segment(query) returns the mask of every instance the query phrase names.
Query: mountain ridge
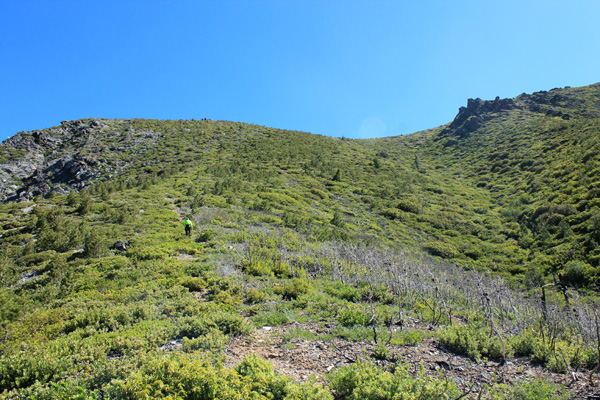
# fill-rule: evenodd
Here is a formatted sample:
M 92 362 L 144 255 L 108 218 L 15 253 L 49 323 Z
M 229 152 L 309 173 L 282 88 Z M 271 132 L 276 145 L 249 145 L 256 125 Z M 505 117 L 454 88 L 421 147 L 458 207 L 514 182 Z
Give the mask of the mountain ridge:
M 596 222 L 588 222 L 597 219 L 597 188 L 583 185 L 573 188 L 566 188 L 551 181 L 557 170 L 568 166 L 548 157 L 551 145 L 560 150 L 578 133 L 578 125 L 589 124 L 583 128 L 592 133 L 600 112 L 600 83 L 585 87 L 557 89 L 520 95 L 513 99 L 469 99 L 466 107 L 461 107 L 454 120 L 444 126 L 408 135 L 389 138 L 358 140 L 339 139 L 227 121 L 98 120 L 90 119 L 62 122 L 60 126 L 16 135 L 0 144 L 0 178 L 3 182 L 0 192 L 3 201 L 30 201 L 36 196 L 48 196 L 52 191 L 61 194 L 90 187 L 93 183 L 115 179 L 128 180 L 165 173 L 166 169 L 219 161 L 209 173 L 214 176 L 209 181 L 230 180 L 235 176 L 247 183 L 236 183 L 238 188 L 248 184 L 264 168 L 250 159 L 247 168 L 255 172 L 241 172 L 240 161 L 248 157 L 243 153 L 263 148 L 257 154 L 257 162 L 276 168 L 276 158 L 301 166 L 292 168 L 293 174 L 299 177 L 308 172 L 313 191 L 332 188 L 322 184 L 325 173 L 332 176 L 343 167 L 357 188 L 353 189 L 376 213 L 409 226 L 414 233 L 401 235 L 405 244 L 409 241 L 408 236 L 419 237 L 418 244 L 439 242 L 447 251 L 429 249 L 435 253 L 448 255 L 465 254 L 469 262 L 479 262 L 482 245 L 491 254 L 499 252 L 505 269 L 520 270 L 513 265 L 536 263 L 563 263 L 567 261 L 550 261 L 555 255 L 536 261 L 526 254 L 531 250 L 526 243 L 555 233 L 557 226 L 539 226 L 540 213 L 532 206 L 547 207 L 554 202 L 550 193 L 542 196 L 541 185 L 556 186 L 556 190 L 581 191 L 579 203 L 570 205 L 578 211 L 562 217 L 544 215 L 542 219 L 564 224 L 573 219 L 567 229 L 579 234 L 584 248 L 575 251 L 571 244 L 568 258 L 584 260 L 594 266 L 598 266 Z M 585 157 L 568 167 L 580 169 L 593 181 L 590 164 L 597 161 L 597 143 L 590 142 L 590 150 L 582 149 Z M 477 207 L 499 214 L 504 221 L 490 229 L 478 213 Z M 496 244 L 502 237 L 512 242 L 513 254 L 509 255 Z M 388 180 L 378 187 L 367 188 L 371 173 Z M 477 193 L 479 206 L 473 206 L 461 196 L 469 192 Z M 538 246 L 547 253 L 556 252 L 557 244 Z M 460 208 L 451 209 L 444 205 L 449 195 Z M 512 151 L 500 150 L 512 148 L 518 140 L 519 148 Z M 285 168 L 275 173 L 291 175 Z M 427 208 L 435 209 L 434 215 L 428 216 Z M 225 170 L 232 171 L 231 178 L 226 178 Z M 344 210 L 351 216 L 358 211 Z M 325 159 L 321 147 L 329 152 Z M 448 227 L 458 228 L 458 235 Z M 522 204 L 506 207 L 510 202 Z M 464 235 L 471 239 L 458 241 Z M 297 164 L 300 156 L 306 159 Z M 511 182 L 511 189 L 503 182 Z
M 67 184 L 74 189 L 80 189 L 89 185 L 89 181 L 99 177 L 111 178 L 110 172 L 117 172 L 127 167 L 123 165 L 112 165 L 110 154 L 128 151 L 132 147 L 136 147 L 136 154 L 142 153 L 155 144 L 162 134 L 151 131 L 129 132 L 130 127 L 126 127 L 130 120 L 110 120 L 88 118 L 79 120 L 61 122 L 60 126 L 20 133 L 7 139 L 0 144 L 0 150 L 3 154 L 0 158 L 0 177 L 5 183 L 0 194 L 2 201 L 17 201 L 23 195 L 28 199 L 37 194 L 47 195 L 54 187 L 42 186 L 47 182 L 55 183 L 58 193 L 65 193 L 59 184 Z M 487 114 L 519 109 L 567 120 L 572 116 L 563 110 L 582 110 L 574 113 L 581 117 L 600 117 L 599 105 L 595 111 L 584 110 L 580 106 L 585 102 L 580 99 L 576 101 L 568 93 L 578 91 L 567 86 L 564 90 L 556 88 L 549 91 L 541 91 L 528 95 L 524 93 L 514 98 L 501 99 L 497 96 L 495 100 L 468 99 L 467 107 L 460 107 L 456 117 L 442 129 L 440 136 L 457 137 L 463 138 L 480 128 Z M 115 140 L 113 145 L 94 146 L 94 137 L 104 133 Z M 98 161 L 98 155 L 81 155 L 82 150 L 86 150 L 90 153 L 110 153 Z M 56 157 L 59 150 L 66 152 L 73 151 L 76 155 Z M 25 196 L 26 187 L 38 186 L 38 190 Z M 24 187 L 15 186 L 15 182 L 25 179 Z M 600 88 L 600 82 L 586 87 L 591 89 Z M 19 155 L 24 158 L 20 163 L 15 161 L 14 155 Z M 120 125 L 115 131 L 114 126 L 108 127 L 106 122 Z M 446 146 L 457 144 L 451 139 L 446 142 Z M 98 168 L 89 168 L 98 164 Z M 417 132 L 406 136 L 420 134 Z M 54 174 L 59 176 L 53 179 Z

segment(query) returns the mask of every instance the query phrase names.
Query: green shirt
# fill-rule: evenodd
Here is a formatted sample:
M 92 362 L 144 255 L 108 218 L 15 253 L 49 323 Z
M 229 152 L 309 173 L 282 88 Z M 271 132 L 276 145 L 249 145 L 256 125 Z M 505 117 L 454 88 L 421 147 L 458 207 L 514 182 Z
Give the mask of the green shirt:
M 193 224 L 191 220 L 188 219 L 184 221 L 184 227 L 190 226 L 188 227 L 193 227 Z

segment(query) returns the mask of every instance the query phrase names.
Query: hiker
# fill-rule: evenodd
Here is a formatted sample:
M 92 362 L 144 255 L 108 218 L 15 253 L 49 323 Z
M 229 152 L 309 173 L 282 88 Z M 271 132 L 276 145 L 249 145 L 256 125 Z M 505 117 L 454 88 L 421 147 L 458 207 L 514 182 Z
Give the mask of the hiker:
M 192 222 L 189 218 L 184 221 L 185 234 L 190 237 L 191 237 L 191 232 L 193 227 L 193 223 Z

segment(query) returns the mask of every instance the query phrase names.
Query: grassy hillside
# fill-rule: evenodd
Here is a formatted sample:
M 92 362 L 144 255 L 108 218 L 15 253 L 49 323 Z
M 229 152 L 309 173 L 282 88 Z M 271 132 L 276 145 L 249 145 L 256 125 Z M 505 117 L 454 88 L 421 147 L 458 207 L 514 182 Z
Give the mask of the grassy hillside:
M 3 170 L 26 171 L 39 160 L 37 176 L 13 176 L 14 193 L 25 201 L 1 205 L 0 280 L 0 390 L 6 398 L 232 398 L 322 399 L 387 398 L 385 393 L 404 392 L 408 398 L 456 398 L 464 393 L 466 398 L 559 398 L 558 389 L 543 381 L 511 380 L 512 384 L 450 380 L 434 372 L 411 372 L 394 354 L 431 336 L 444 348 L 476 362 L 489 358 L 499 365 L 519 355 L 558 373 L 594 368 L 598 361 L 593 295 L 597 281 L 600 222 L 597 191 L 598 151 L 598 85 L 522 96 L 511 101 L 471 102 L 449 125 L 408 136 L 357 141 L 223 121 L 86 120 L 67 122 L 58 127 L 19 135 L 2 144 Z M 290 322 L 310 324 L 315 331 L 293 331 L 287 340 L 367 342 L 366 360 L 338 367 L 319 381 L 295 382 L 276 372 L 263 360 L 250 356 L 232 369 L 224 367 L 224 350 L 233 337 L 250 335 L 256 327 L 281 325 Z M 182 219 L 189 216 L 196 225 L 192 239 L 184 236 Z M 118 240 L 127 243 L 124 251 L 111 248 Z M 176 342 L 176 352 L 164 350 Z M 27 166 L 14 160 L 33 160 Z

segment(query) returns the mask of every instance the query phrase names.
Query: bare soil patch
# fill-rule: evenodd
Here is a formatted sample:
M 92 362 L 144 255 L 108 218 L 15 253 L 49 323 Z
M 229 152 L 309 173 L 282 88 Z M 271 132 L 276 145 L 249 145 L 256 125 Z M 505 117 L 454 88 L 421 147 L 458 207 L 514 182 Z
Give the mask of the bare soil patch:
M 590 386 L 589 373 L 573 372 L 565 374 L 553 373 L 525 358 L 514 358 L 505 363 L 490 361 L 476 362 L 468 358 L 449 352 L 433 337 L 426 338 L 420 343 L 414 346 L 388 346 L 393 359 L 385 361 L 373 359 L 373 344 L 366 342 L 355 342 L 337 338 L 333 340 L 308 340 L 300 338 L 284 339 L 284 335 L 291 329 L 301 329 L 317 333 L 323 333 L 322 329 L 316 324 L 289 323 L 281 326 L 258 328 L 251 336 L 233 338 L 225 351 L 226 359 L 225 367 L 232 368 L 244 359 L 247 355 L 254 354 L 268 360 L 277 372 L 287 376 L 300 383 L 309 380 L 312 376 L 324 384 L 326 374 L 335 368 L 351 364 L 360 359 L 368 359 L 388 370 L 393 371 L 397 360 L 407 365 L 412 374 L 417 374 L 422 367 L 427 375 L 433 377 L 449 377 L 465 392 L 471 390 L 471 395 L 464 398 L 477 398 L 478 388 L 499 383 L 517 383 L 525 380 L 543 379 L 564 385 L 574 399 L 583 399 L 587 400 L 600 399 L 600 386 Z M 411 326 L 411 329 L 430 330 L 424 326 Z

